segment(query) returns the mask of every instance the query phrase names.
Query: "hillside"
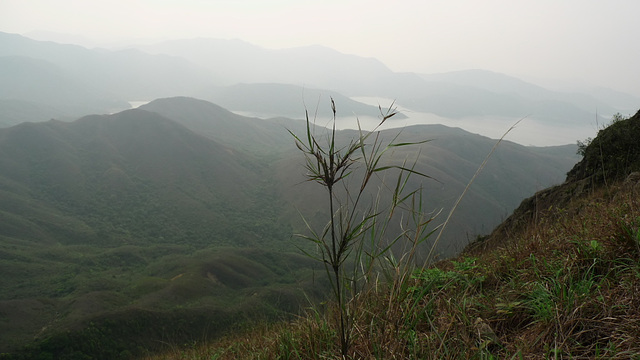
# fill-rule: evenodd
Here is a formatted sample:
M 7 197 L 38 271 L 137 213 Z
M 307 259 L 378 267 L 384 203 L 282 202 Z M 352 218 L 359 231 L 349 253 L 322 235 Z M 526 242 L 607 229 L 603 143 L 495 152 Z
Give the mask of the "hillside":
M 172 98 L 158 99 L 140 107 L 140 109 L 156 112 L 177 122 L 195 132 L 231 147 L 237 151 L 248 151 L 255 155 L 262 156 L 272 152 L 277 153 L 287 150 L 293 150 L 294 146 L 286 129 L 301 130 L 305 127 L 302 122 L 285 118 L 278 118 L 266 120 L 258 118 L 252 118 L 238 115 L 218 105 L 202 100 L 184 97 L 176 97 Z
M 72 122 L 54 121 L 21 124 L 0 130 L 0 269 L 5 275 L 0 282 L 0 352 L 64 354 L 77 353 L 106 358 L 161 349 L 165 344 L 157 339 L 171 339 L 178 342 L 217 337 L 231 327 L 251 320 L 285 317 L 298 311 L 300 304 L 326 297 L 325 283 L 316 275 L 318 264 L 298 253 L 303 243 L 291 235 L 306 230 L 299 213 L 323 215 L 319 189 L 304 180 L 301 156 L 287 130 L 303 134 L 304 122 L 282 118 L 264 119 L 242 117 L 206 101 L 182 97 L 155 100 L 141 108 L 110 115 L 91 115 Z M 529 148 L 505 142 L 505 152 L 496 154 L 496 164 L 489 166 L 496 176 L 478 180 L 460 217 L 452 223 L 443 253 L 458 251 L 511 207 L 546 182 L 554 183 L 574 162 L 563 148 Z M 425 208 L 432 210 L 448 207 L 461 190 L 465 177 L 470 177 L 495 141 L 460 130 L 439 126 L 419 126 L 403 129 L 399 141 L 433 138 L 422 149 L 417 166 L 442 182 L 425 183 Z M 413 158 L 420 153 L 397 151 L 389 159 L 392 163 Z M 354 131 L 339 131 L 339 142 L 355 135 Z M 391 140 L 397 133 L 385 130 L 379 136 Z M 481 212 L 472 207 L 483 203 Z
M 493 247 L 512 232 L 518 232 L 532 222 L 537 221 L 538 217 L 548 216 L 547 211 L 553 211 L 563 208 L 573 201 L 587 195 L 596 190 L 624 181 L 629 174 L 640 171 L 640 149 L 636 137 L 640 130 L 640 112 L 626 120 L 616 122 L 599 131 L 597 137 L 591 141 L 585 149 L 583 159 L 579 162 L 569 171 L 565 182 L 557 186 L 546 189 L 523 201 L 510 217 L 482 242 L 472 246 Z M 628 180 L 635 181 L 633 177 Z
M 92 353 L 111 358 L 123 351 L 133 352 L 141 344 L 150 349 L 162 345 L 156 341 L 171 334 L 183 339 L 211 336 L 249 316 L 266 317 L 279 316 L 302 301 L 301 295 L 292 289 L 305 289 L 311 295 L 323 288 L 308 281 L 313 264 L 299 255 L 286 252 L 291 231 L 276 220 L 280 204 L 261 179 L 263 167 L 257 162 L 155 113 L 141 110 L 132 110 L 108 116 L 88 116 L 71 123 L 52 120 L 44 123 L 25 123 L 0 131 L 0 270 L 4 275 L 0 280 L 0 352 L 8 353 L 29 345 L 37 352 L 59 354 L 74 343 L 85 344 L 73 350 L 79 353 Z M 151 333 L 140 329 L 154 327 Z
M 224 220 L 211 210 L 220 207 L 239 208 L 250 202 L 244 188 L 259 175 L 253 170 L 249 170 L 248 159 L 228 153 L 230 150 L 155 114 L 138 110 L 133 110 L 110 116 L 89 116 L 72 123 L 53 121 L 40 124 L 25 123 L 2 131 L 0 146 L 3 155 L 0 164 L 4 184 L 17 184 L 30 190 L 29 196 L 37 203 L 45 202 L 56 207 L 68 215 L 82 218 L 84 222 L 92 223 L 97 233 L 102 226 L 124 226 L 127 231 L 133 231 L 132 226 L 138 226 L 143 233 L 154 227 L 156 232 L 174 235 L 176 231 L 184 232 L 184 225 L 175 225 L 184 221 L 194 222 L 215 221 L 218 235 L 224 233 Z M 201 243 L 211 227 L 199 225 Z M 149 233 L 142 236 L 157 242 L 156 236 Z M 159 225 L 151 224 L 165 218 Z M 10 186 L 6 192 L 16 192 Z
M 354 298 L 360 306 L 353 308 L 352 338 L 347 353 L 349 358 L 436 359 L 447 358 L 523 358 L 636 359 L 640 354 L 640 301 L 637 293 L 640 288 L 640 204 L 638 194 L 640 190 L 640 153 L 635 137 L 640 121 L 639 112 L 633 117 L 610 124 L 586 147 L 583 158 L 569 174 L 563 184 L 542 191 L 527 200 L 500 226 L 488 237 L 474 242 L 456 258 L 406 272 L 400 267 L 389 269 L 403 276 L 393 277 L 391 282 L 380 281 Z M 277 323 L 230 334 L 220 340 L 177 352 L 170 352 L 145 359 L 205 358 L 232 359 L 239 353 L 248 359 L 323 359 L 340 357 L 337 309 L 329 304 L 325 312 L 309 311 L 307 316 L 288 323 Z

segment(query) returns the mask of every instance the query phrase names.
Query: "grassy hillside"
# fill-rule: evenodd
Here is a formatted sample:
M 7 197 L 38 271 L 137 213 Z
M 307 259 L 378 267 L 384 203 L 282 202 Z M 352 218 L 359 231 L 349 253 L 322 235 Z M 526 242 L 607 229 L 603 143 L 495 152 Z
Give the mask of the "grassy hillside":
M 379 291 L 366 294 L 362 312 L 354 326 L 356 330 L 349 358 L 422 359 L 462 358 L 537 359 L 562 358 L 607 359 L 634 359 L 639 356 L 640 318 L 637 292 L 640 287 L 640 237 L 637 192 L 640 188 L 636 179 L 627 183 L 618 183 L 607 189 L 600 189 L 538 219 L 489 250 L 469 249 L 458 257 L 415 272 L 398 294 L 381 284 Z M 146 359 L 235 359 L 241 354 L 244 359 L 339 359 L 339 340 L 334 330 L 336 319 L 331 309 L 325 314 L 311 312 L 294 322 L 267 325 L 229 336 L 216 342 L 170 352 Z
M 524 201 L 515 213 L 490 235 L 471 244 L 458 257 L 426 267 L 416 267 L 408 278 L 395 278 L 390 282 L 381 281 L 360 294 L 360 306 L 354 314 L 353 337 L 347 358 L 418 359 L 465 358 L 478 359 L 566 359 L 636 359 L 640 357 L 640 301 L 638 297 L 640 286 L 640 173 L 632 171 L 640 164 L 636 141 L 627 141 L 628 136 L 640 121 L 639 111 L 633 118 L 617 122 L 602 130 L 585 151 L 585 156 L 562 185 L 547 189 Z M 341 359 L 337 330 L 338 312 L 330 303 L 326 308 L 309 310 L 308 314 L 290 323 L 268 324 L 228 335 L 220 340 L 145 358 L 150 360 L 169 359 L 236 359 Z M 597 161 L 604 154 L 623 161 L 624 170 L 610 162 Z M 600 168 L 583 171 L 592 161 L 600 162 Z M 606 144 L 608 151 L 593 152 L 588 149 Z

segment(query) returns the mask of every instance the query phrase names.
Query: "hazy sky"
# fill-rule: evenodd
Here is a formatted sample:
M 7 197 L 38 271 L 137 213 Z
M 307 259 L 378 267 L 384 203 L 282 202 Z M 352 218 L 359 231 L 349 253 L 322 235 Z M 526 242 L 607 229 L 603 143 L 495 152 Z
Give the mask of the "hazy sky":
M 564 81 L 608 87 L 640 96 L 640 32 L 636 19 L 640 13 L 640 0 L 400 0 L 396 1 L 358 0 L 95 0 L 0 0 L 0 31 L 25 34 L 38 30 L 80 35 L 103 44 L 129 39 L 133 42 L 168 39 L 203 37 L 227 39 L 235 38 L 268 48 L 278 48 L 320 44 L 346 53 L 378 58 L 393 70 L 429 73 L 479 68 L 505 73 L 544 85 L 559 84 Z

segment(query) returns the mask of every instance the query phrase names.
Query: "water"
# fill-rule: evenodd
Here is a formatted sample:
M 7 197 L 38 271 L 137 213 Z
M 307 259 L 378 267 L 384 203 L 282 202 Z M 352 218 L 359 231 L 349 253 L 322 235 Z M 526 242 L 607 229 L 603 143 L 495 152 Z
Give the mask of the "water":
M 549 146 L 575 144 L 577 140 L 583 140 L 589 137 L 593 137 L 597 134 L 596 125 L 587 120 L 584 124 L 577 125 L 556 123 L 550 124 L 531 116 L 525 118 L 512 130 L 506 135 L 505 139 L 526 146 Z M 488 116 L 465 117 L 458 119 L 453 119 L 441 117 L 434 114 L 418 112 L 396 105 L 398 111 L 405 115 L 407 119 L 390 119 L 384 128 L 397 128 L 411 125 L 428 124 L 440 124 L 450 127 L 457 127 L 469 132 L 495 139 L 501 138 L 508 129 L 521 119 L 519 118 Z M 393 103 L 392 99 L 372 97 L 355 97 L 351 99 L 373 106 L 388 106 Z M 338 121 L 340 128 L 357 128 L 356 119 L 346 119 Z M 366 120 L 361 119 L 361 123 L 369 127 L 362 126 L 369 130 L 378 123 L 380 119 Z
M 128 102 L 131 107 L 131 109 L 134 109 L 140 107 L 140 106 L 148 104 L 151 101 L 147 100 L 144 100 L 146 101 L 128 101 Z

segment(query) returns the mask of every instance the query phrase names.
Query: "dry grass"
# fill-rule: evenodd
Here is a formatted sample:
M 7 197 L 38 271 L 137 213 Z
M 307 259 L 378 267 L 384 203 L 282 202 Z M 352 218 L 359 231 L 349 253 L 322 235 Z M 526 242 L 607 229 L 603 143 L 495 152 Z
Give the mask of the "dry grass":
M 629 358 L 640 355 L 640 343 L 633 340 L 640 338 L 640 315 L 637 291 L 640 284 L 640 254 L 639 250 L 640 222 L 639 199 L 632 189 L 619 186 L 615 188 L 602 189 L 586 198 L 574 201 L 565 209 L 552 209 L 546 216 L 513 239 L 505 239 L 504 246 L 482 255 L 479 260 L 487 267 L 487 278 L 484 284 L 487 297 L 495 300 L 482 303 L 486 310 L 483 314 L 491 323 L 504 346 L 498 354 L 514 354 L 520 352 L 524 358 Z

